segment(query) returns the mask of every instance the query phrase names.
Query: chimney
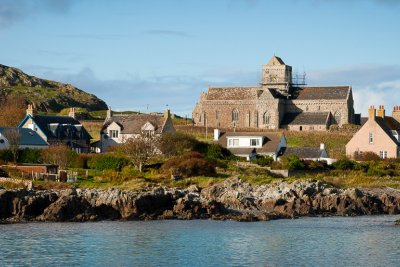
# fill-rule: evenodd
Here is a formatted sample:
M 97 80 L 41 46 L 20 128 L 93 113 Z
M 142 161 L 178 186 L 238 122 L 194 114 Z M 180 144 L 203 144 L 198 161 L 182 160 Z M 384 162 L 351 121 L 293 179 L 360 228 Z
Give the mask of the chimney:
M 164 112 L 164 119 L 170 118 L 171 116 L 169 108 L 167 108 Z
M 377 116 L 383 118 L 385 118 L 385 110 L 383 105 L 380 105 L 378 110 L 377 112 Z
M 34 115 L 33 106 L 32 104 L 28 104 L 28 108 L 26 110 L 26 115 L 29 115 L 33 116 Z
M 220 130 L 218 129 L 214 129 L 214 137 L 213 141 L 218 141 L 220 136 Z
M 108 108 L 106 116 L 106 120 L 111 118 L 112 116 L 112 110 L 110 106 L 108 106 Z
M 325 149 L 325 145 L 326 144 L 322 143 L 320 145 L 320 150 L 324 150 Z
M 392 116 L 396 121 L 400 123 L 400 106 L 395 106 L 393 109 Z
M 370 120 L 375 120 L 376 112 L 375 108 L 373 107 L 375 106 L 370 106 L 370 107 L 368 111 L 368 115 L 369 113 L 368 118 Z
M 74 118 L 75 118 L 75 109 L 73 106 L 71 109 L 70 107 L 69 115 L 67 116 Z

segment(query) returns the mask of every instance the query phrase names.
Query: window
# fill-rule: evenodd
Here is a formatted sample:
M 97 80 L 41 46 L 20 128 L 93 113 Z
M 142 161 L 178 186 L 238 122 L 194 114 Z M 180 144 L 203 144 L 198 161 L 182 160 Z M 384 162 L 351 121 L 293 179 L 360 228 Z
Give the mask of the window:
M 379 156 L 382 160 L 383 159 L 387 158 L 387 151 L 381 151 L 379 152 Z
M 228 144 L 229 147 L 238 147 L 239 145 L 239 139 L 229 139 Z
M 373 133 L 369 133 L 369 143 L 372 144 L 374 143 L 374 138 Z
M 109 130 L 109 136 L 112 138 L 118 138 L 118 130 Z
M 263 124 L 269 124 L 270 122 L 270 116 L 266 111 L 263 116 Z
M 219 117 L 219 112 L 217 109 L 215 112 L 215 117 L 218 121 Z
M 250 146 L 255 147 L 260 145 L 260 139 L 250 139 Z
M 237 122 L 239 119 L 239 111 L 236 109 L 232 111 L 232 120 L 233 122 Z

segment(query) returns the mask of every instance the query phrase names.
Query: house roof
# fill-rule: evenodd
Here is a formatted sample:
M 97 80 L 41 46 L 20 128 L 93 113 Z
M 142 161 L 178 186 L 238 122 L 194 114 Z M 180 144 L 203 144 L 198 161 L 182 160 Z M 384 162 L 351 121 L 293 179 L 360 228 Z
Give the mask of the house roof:
M 396 130 L 397 129 L 392 129 L 388 123 L 387 125 L 386 118 L 383 118 L 376 116 L 375 119 L 376 122 L 393 141 L 397 144 L 399 144 L 398 143 L 397 139 L 393 136 L 393 134 L 392 130 Z
M 263 143 L 261 148 L 254 148 L 250 147 L 246 148 L 228 148 L 234 154 L 251 154 L 252 152 L 261 153 L 274 153 L 277 149 L 279 143 L 283 135 L 282 133 L 248 132 L 229 132 L 225 133 L 222 133 L 219 138 L 218 141 L 219 144 L 227 149 L 227 137 L 263 137 Z
M 320 147 L 286 147 L 285 152 L 284 150 L 284 155 L 289 155 L 293 154 L 299 157 L 300 158 L 320 158 L 323 154 L 324 150 L 321 150 Z
M 51 138 L 60 139 L 71 138 L 75 140 L 84 139 L 89 139 L 93 138 L 90 135 L 77 119 L 69 116 L 59 116 L 37 115 L 31 116 L 33 120 L 47 138 L 53 139 Z M 25 121 L 27 117 L 26 117 L 20 125 Z
M 325 125 L 327 124 L 328 116 L 331 114 L 328 112 L 304 112 L 300 113 L 286 113 L 280 125 Z
M 351 86 L 329 86 L 327 87 L 294 87 L 292 93 L 292 97 L 293 99 L 302 100 L 319 100 L 321 99 L 332 100 L 341 99 L 339 100 L 347 99 L 348 94 L 351 89 Z
M 281 58 L 274 55 L 270 60 L 268 63 L 268 65 L 277 65 L 274 63 L 278 63 L 280 65 L 285 65 L 284 61 Z
M 207 96 L 207 100 L 256 100 L 257 98 L 257 89 L 262 89 L 259 87 L 210 87 L 208 90 Z
M 20 140 L 19 145 L 30 146 L 48 146 L 48 143 L 41 137 L 40 137 L 38 133 L 30 129 L 26 128 L 6 127 L 0 127 L 0 133 L 4 134 L 7 130 L 14 129 L 18 129 L 18 130 L 20 134 Z
M 142 131 L 142 127 L 148 122 L 155 127 L 155 133 L 161 133 L 163 129 L 164 121 L 165 121 L 163 116 L 156 115 L 142 114 L 132 114 L 130 115 L 114 116 L 107 120 L 106 121 L 101 129 L 101 133 L 105 133 L 106 130 L 109 125 L 114 122 L 118 124 L 121 128 L 121 134 L 140 134 Z

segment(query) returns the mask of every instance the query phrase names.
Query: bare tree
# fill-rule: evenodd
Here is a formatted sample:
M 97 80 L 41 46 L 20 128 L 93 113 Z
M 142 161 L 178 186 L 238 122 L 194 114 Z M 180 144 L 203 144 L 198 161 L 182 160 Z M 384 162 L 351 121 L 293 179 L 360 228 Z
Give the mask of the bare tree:
M 24 97 L 19 96 L 9 96 L 0 102 L 1 108 L 2 106 L 2 110 L 0 113 L 0 125 L 5 126 L 17 126 L 25 116 L 25 107 L 26 109 Z
M 44 163 L 58 165 L 60 169 L 64 169 L 67 167 L 70 157 L 71 150 L 66 146 L 64 145 L 54 145 L 56 146 L 51 146 L 41 151 L 41 156 Z
M 151 159 L 157 154 L 159 154 L 159 151 L 156 146 L 157 139 L 158 138 L 151 134 L 142 133 L 142 134 L 134 138 L 127 139 L 125 143 L 120 146 L 118 150 L 127 157 L 136 168 L 141 172 L 143 171 L 143 166 Z
M 18 128 L 9 128 L 3 131 L 5 132 L 3 133 L 8 142 L 8 148 L 11 152 L 13 156 L 14 163 L 16 164 L 18 159 L 18 155 L 21 138 L 21 136 L 20 132 Z

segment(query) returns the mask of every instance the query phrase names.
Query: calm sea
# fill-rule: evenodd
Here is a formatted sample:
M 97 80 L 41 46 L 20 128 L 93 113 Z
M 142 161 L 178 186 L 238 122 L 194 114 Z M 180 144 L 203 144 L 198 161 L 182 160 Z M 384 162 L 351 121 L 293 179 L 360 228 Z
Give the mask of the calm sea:
M 200 220 L 186 221 L 110 222 L 86 223 L 36 223 L 5 225 L 0 225 L 0 266 L 245 266 L 400 266 L 400 227 L 395 227 L 394 223 L 398 216 L 369 216 L 367 217 L 345 218 L 338 217 L 324 218 L 305 218 L 294 220 L 281 220 L 266 222 L 247 223 Z

